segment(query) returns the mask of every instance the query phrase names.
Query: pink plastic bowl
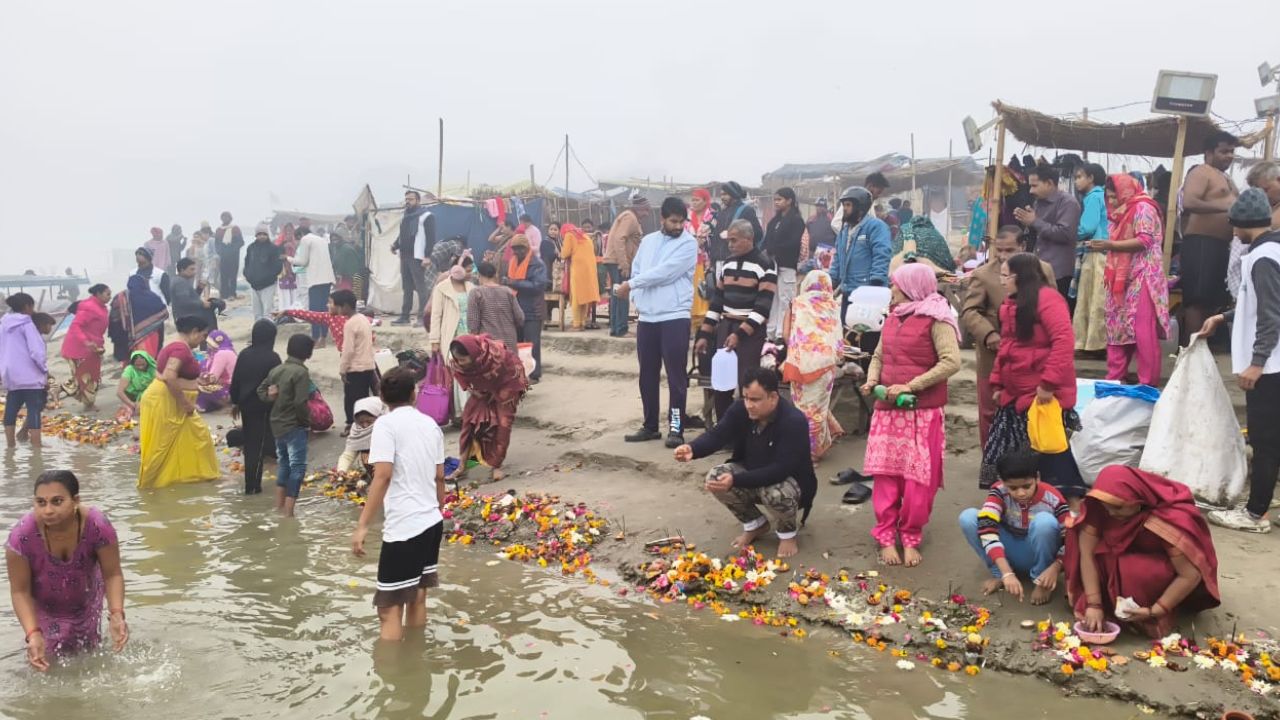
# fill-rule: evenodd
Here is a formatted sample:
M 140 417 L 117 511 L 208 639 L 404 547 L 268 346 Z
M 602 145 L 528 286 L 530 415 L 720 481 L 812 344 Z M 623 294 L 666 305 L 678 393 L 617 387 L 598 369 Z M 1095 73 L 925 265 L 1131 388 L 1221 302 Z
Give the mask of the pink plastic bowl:
M 1109 621 L 1104 623 L 1105 631 L 1096 633 L 1088 631 L 1083 623 L 1079 622 L 1075 624 L 1074 629 L 1077 635 L 1085 642 L 1095 645 L 1107 645 L 1114 641 L 1118 636 L 1121 630 L 1120 626 Z

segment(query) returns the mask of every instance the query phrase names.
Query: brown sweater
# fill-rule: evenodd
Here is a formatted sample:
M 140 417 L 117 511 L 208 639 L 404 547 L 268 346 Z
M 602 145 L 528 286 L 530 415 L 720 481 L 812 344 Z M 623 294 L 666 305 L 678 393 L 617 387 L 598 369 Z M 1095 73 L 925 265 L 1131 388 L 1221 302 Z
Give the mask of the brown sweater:
M 523 325 L 525 316 L 516 299 L 515 293 L 511 289 L 500 286 L 480 286 L 470 291 L 468 298 L 467 317 L 468 331 L 473 334 L 484 333 L 501 342 L 513 353 L 517 353 L 517 329 Z
M 632 264 L 644 234 L 639 220 L 634 211 L 628 209 L 619 214 L 612 225 L 608 234 L 604 258 L 605 264 L 617 264 L 624 276 L 629 276 Z

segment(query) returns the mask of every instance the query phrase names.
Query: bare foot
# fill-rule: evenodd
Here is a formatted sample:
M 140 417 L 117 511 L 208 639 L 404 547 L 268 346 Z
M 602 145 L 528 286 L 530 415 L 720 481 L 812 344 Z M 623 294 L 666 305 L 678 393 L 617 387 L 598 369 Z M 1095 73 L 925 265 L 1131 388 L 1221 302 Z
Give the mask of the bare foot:
M 447 476 L 446 477 L 446 481 L 457 483 L 458 482 L 466 477 L 466 470 L 465 465 L 461 465 L 457 470 Z
M 1051 589 L 1047 589 L 1036 584 L 1030 597 L 1031 603 L 1036 606 L 1047 604 L 1052 598 L 1054 591 Z
M 780 558 L 788 558 L 798 554 L 798 545 L 795 538 L 789 538 L 787 539 L 780 539 L 777 555 Z
M 493 482 L 501 482 L 505 477 L 505 473 L 501 470 L 496 468 L 492 469 L 491 478 Z
M 904 563 L 906 567 L 915 567 L 921 564 L 923 558 L 917 547 L 904 547 Z
M 1001 591 L 1003 587 L 1002 580 L 993 578 L 984 583 L 982 587 L 982 592 L 985 597 Z
M 880 560 L 882 564 L 890 566 L 897 566 L 902 564 L 902 559 L 896 547 L 897 546 L 883 546 L 880 551 Z
M 742 550 L 753 544 L 757 538 L 767 532 L 770 528 L 770 524 L 767 522 L 754 530 L 749 531 L 745 531 L 732 541 L 731 546 L 735 549 Z M 781 554 L 781 544 L 780 546 L 780 556 Z

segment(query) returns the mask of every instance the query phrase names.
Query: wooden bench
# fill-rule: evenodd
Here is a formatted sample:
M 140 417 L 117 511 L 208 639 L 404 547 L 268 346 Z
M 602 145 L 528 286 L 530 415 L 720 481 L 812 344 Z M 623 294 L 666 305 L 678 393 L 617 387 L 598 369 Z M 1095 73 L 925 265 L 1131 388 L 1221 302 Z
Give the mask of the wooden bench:
M 564 293 L 554 292 L 547 292 L 545 296 L 546 308 L 546 314 L 544 322 L 544 328 L 553 326 L 552 313 L 553 310 L 558 310 L 559 314 L 559 325 L 562 332 L 567 330 L 568 322 L 566 312 L 566 299 Z

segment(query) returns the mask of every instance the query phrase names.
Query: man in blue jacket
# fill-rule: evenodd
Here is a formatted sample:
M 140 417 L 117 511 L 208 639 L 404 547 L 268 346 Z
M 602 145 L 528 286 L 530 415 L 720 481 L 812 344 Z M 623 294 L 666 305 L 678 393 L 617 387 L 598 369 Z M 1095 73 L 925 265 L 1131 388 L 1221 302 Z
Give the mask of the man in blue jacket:
M 515 234 L 510 243 L 513 256 L 503 274 L 503 283 L 515 291 L 517 300 L 525 318 L 523 325 L 519 330 L 518 338 L 521 343 L 532 343 L 532 355 L 535 362 L 535 370 L 528 376 L 531 383 L 539 383 L 542 373 L 541 350 L 541 339 L 546 310 L 545 294 L 548 281 L 548 274 L 545 264 L 531 248 L 531 241 L 523 234 Z
M 836 238 L 836 251 L 830 274 L 834 285 L 842 290 L 840 319 L 843 324 L 850 296 L 853 291 L 865 285 L 889 286 L 889 269 L 892 250 L 890 230 L 887 224 L 870 213 L 873 199 L 871 193 L 865 188 L 854 186 L 843 191 L 840 200 L 843 210 L 843 222 Z
M 684 362 L 689 357 L 690 317 L 693 295 L 693 278 L 697 255 L 697 242 L 686 230 L 687 207 L 681 199 L 669 196 L 661 205 L 662 227 L 642 239 L 631 266 L 631 275 L 627 281 L 615 286 L 615 294 L 622 299 L 631 296 L 639 317 L 636 334 L 636 342 L 639 365 L 639 385 L 644 415 L 643 426 L 636 432 L 625 436 L 626 442 L 641 442 L 659 439 L 662 435 L 658 428 L 660 373 L 665 365 L 669 389 L 669 426 L 665 445 L 671 449 L 683 445 L 683 427 L 689 376 Z

